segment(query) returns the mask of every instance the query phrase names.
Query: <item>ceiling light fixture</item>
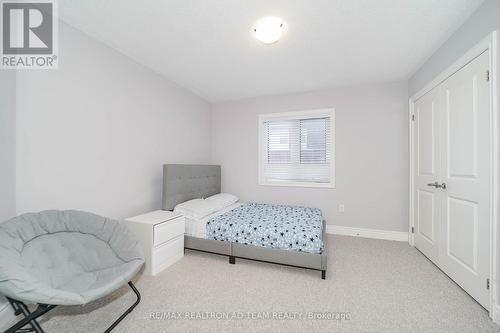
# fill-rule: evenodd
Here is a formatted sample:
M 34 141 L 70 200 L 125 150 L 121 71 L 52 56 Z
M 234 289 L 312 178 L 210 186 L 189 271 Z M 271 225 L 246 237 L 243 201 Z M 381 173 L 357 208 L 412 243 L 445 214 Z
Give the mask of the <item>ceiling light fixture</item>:
M 285 28 L 285 24 L 284 20 L 278 17 L 263 17 L 256 22 L 253 28 L 254 33 L 256 38 L 263 43 L 267 44 L 271 44 L 277 42 L 281 37 Z

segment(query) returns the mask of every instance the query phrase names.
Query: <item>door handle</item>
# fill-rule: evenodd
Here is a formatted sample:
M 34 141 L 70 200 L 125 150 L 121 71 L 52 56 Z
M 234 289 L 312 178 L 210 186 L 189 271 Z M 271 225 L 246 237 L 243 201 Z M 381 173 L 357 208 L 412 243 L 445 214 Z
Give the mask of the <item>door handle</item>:
M 442 182 L 444 183 L 440 184 L 436 181 L 437 182 L 427 184 L 427 186 L 438 188 L 440 188 L 444 190 L 448 187 L 447 186 L 446 183 Z

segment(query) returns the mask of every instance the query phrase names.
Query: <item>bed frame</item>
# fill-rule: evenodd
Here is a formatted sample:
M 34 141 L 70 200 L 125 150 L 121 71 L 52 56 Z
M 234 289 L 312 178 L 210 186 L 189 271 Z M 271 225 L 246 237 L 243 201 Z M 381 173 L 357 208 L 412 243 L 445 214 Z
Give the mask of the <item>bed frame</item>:
M 227 256 L 230 264 L 235 264 L 236 258 L 251 260 L 321 271 L 321 278 L 326 279 L 327 262 L 326 247 L 326 231 L 325 222 L 323 219 L 323 252 L 318 254 L 253 246 L 194 237 L 185 235 L 184 249 L 193 250 Z M 163 169 L 163 210 L 173 210 L 176 205 L 191 199 L 207 197 L 221 192 L 221 167 L 217 165 L 196 165 L 174 164 L 164 164 Z

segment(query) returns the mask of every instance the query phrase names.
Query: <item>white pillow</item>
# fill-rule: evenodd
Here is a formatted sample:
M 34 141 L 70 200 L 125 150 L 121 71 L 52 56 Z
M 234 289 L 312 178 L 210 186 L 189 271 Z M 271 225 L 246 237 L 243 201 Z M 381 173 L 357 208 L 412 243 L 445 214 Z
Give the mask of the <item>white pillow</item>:
M 200 219 L 216 211 L 211 204 L 206 203 L 204 199 L 194 199 L 182 203 L 175 206 L 174 211 L 175 212 L 190 218 L 196 219 Z
M 205 202 L 209 204 L 211 207 L 215 209 L 214 211 L 220 210 L 225 208 L 239 201 L 238 197 L 228 193 L 220 193 L 209 197 L 205 199 Z

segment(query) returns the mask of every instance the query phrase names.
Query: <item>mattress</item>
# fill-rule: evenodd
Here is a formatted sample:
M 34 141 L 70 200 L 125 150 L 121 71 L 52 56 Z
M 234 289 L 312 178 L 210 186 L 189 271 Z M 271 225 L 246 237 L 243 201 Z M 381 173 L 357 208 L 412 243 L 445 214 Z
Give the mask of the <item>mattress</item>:
M 189 236 L 200 238 L 206 238 L 206 226 L 208 221 L 219 216 L 228 212 L 242 205 L 242 203 L 235 203 L 223 209 L 209 215 L 201 219 L 197 219 L 185 217 L 185 234 Z
M 253 203 L 245 203 L 224 212 L 219 212 L 214 216 L 209 216 L 203 220 L 206 225 L 205 238 L 215 240 L 224 241 L 249 245 L 320 254 L 323 248 L 322 234 L 323 230 L 323 217 L 320 209 L 297 206 L 277 205 Z

